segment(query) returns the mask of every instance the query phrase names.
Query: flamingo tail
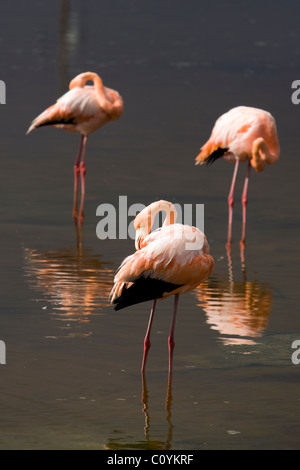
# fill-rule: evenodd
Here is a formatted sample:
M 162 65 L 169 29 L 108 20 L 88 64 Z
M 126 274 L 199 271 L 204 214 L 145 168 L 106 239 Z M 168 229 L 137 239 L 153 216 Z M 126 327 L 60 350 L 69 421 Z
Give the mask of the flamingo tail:
M 75 117 L 71 115 L 61 112 L 57 105 L 53 105 L 47 109 L 33 120 L 27 132 L 28 135 L 32 130 L 44 126 L 62 125 L 67 124 L 75 124 Z

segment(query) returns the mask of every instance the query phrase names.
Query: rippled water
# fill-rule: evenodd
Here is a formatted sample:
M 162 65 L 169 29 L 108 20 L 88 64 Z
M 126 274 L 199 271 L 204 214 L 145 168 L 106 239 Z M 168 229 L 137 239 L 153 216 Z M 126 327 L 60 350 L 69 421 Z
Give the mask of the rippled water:
M 228 259 L 229 270 L 228 275 L 213 275 L 195 290 L 196 297 L 199 301 L 199 306 L 202 307 L 206 315 L 206 322 L 213 329 L 219 332 L 223 343 L 227 345 L 242 345 L 246 344 L 253 345 L 258 343 L 257 338 L 261 338 L 268 327 L 272 309 L 273 297 L 273 287 L 269 284 L 260 282 L 256 279 L 248 280 L 245 267 L 243 267 L 243 276 L 239 281 L 235 281 L 230 253 Z
M 0 30 L 1 65 L 0 79 L 6 81 L 7 103 L 0 106 L 1 125 L 0 282 L 1 303 L 0 338 L 6 345 L 7 365 L 0 365 L 2 384 L 0 396 L 1 417 L 0 449 L 299 449 L 300 422 L 299 365 L 292 364 L 292 342 L 300 337 L 298 272 L 299 268 L 299 197 L 298 193 L 300 108 L 291 103 L 291 82 L 299 77 L 299 4 L 295 1 L 258 4 L 245 0 L 239 3 L 218 1 L 164 2 L 83 2 L 16 2 L 1 7 Z M 132 239 L 99 240 L 96 235 L 98 204 L 112 203 L 118 211 L 120 195 L 127 196 L 128 207 L 135 202 L 146 204 L 161 198 L 180 204 L 205 204 L 205 230 L 216 265 L 213 275 L 194 291 L 180 298 L 175 340 L 173 376 L 168 383 L 168 337 L 174 299 L 158 302 L 145 378 L 140 375 L 144 336 L 150 309 L 149 302 L 116 313 L 107 302 L 114 274 L 122 259 L 135 249 Z M 227 199 L 233 166 L 220 160 L 210 167 L 194 167 L 194 160 L 218 115 L 240 103 L 269 109 L 276 117 L 282 151 L 278 164 L 250 177 L 246 250 L 240 252 L 241 216 L 240 195 L 246 168 L 240 165 L 234 212 L 234 241 L 230 252 L 226 251 Z M 83 231 L 75 229 L 72 218 L 73 165 L 80 137 L 50 128 L 24 135 L 32 119 L 66 90 L 69 80 L 78 73 L 88 69 L 98 72 L 106 85 L 118 89 L 125 101 L 124 116 L 89 137 L 87 155 L 87 193 Z
M 25 256 L 24 271 L 30 287 L 37 294 L 37 298 L 31 299 L 43 304 L 43 309 L 51 308 L 51 314 L 63 322 L 62 328 L 66 335 L 71 322 L 74 331 L 74 323 L 88 323 L 90 315 L 101 315 L 103 308 L 109 305 L 109 295 L 113 281 L 114 269 L 109 268 L 109 264 L 101 263 L 99 256 L 89 250 L 73 249 L 62 249 L 45 252 L 29 249 L 25 249 L 24 258 Z M 72 330 L 71 337 L 75 334 Z

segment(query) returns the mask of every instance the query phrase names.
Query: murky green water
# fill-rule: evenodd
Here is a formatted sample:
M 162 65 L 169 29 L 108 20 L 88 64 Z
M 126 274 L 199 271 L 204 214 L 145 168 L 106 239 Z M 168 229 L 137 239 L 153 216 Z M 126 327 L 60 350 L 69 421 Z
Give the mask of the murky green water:
M 299 198 L 298 189 L 300 108 L 291 103 L 291 82 L 300 78 L 299 6 L 296 1 L 256 4 L 250 1 L 228 2 L 120 2 L 98 2 L 19 2 L 1 7 L 0 30 L 1 67 L 0 78 L 6 82 L 7 103 L 0 106 L 1 125 L 0 282 L 1 303 L 0 338 L 6 345 L 6 365 L 0 365 L 1 382 L 0 403 L 0 449 L 299 449 L 300 424 L 299 367 L 291 362 L 293 340 L 300 339 L 299 300 Z M 96 235 L 96 209 L 100 203 L 118 204 L 120 194 L 128 197 L 128 205 L 138 202 L 145 204 L 161 198 L 181 204 L 205 204 L 205 229 L 216 264 L 214 275 L 203 285 L 180 299 L 172 381 L 168 390 L 168 354 L 167 343 L 173 299 L 158 303 L 145 384 L 140 375 L 143 341 L 151 304 L 146 303 L 115 313 L 107 301 L 115 270 L 123 258 L 134 250 L 133 240 L 99 240 Z M 269 109 L 276 117 L 282 149 L 281 160 L 262 174 L 251 174 L 249 193 L 246 259 L 240 257 L 241 206 L 239 197 L 246 168 L 240 168 L 234 217 L 234 241 L 231 253 L 226 253 L 227 197 L 233 166 L 221 160 L 211 167 L 194 167 L 194 160 L 218 115 L 239 103 Z M 106 85 L 119 90 L 126 105 L 123 117 L 89 137 L 87 156 L 87 188 L 86 215 L 82 233 L 76 232 L 71 215 L 72 207 L 73 165 L 80 137 L 49 128 L 24 135 L 32 119 L 66 90 L 70 78 L 87 69 L 98 72 Z

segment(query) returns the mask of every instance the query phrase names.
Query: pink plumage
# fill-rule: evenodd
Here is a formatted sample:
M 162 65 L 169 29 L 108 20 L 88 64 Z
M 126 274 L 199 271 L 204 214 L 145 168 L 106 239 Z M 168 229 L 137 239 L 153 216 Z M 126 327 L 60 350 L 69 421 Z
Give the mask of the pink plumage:
M 141 277 L 149 278 L 162 281 L 173 284 L 179 287 L 169 292 L 162 292 L 161 299 L 177 293 L 182 294 L 197 287 L 206 278 L 212 267 L 211 257 L 209 254 L 209 247 L 205 235 L 197 228 L 179 224 L 165 226 L 150 234 L 144 239 L 142 248 L 125 259 L 121 265 L 115 277 L 115 281 L 114 292 L 120 291 L 121 285 L 135 281 Z M 194 245 L 199 247 L 199 249 L 186 250 L 188 244 Z
M 172 369 L 172 356 L 174 345 L 174 333 L 178 296 L 195 288 L 210 275 L 214 267 L 214 260 L 209 254 L 209 246 L 205 236 L 198 228 L 176 223 L 176 209 L 172 203 L 165 201 L 159 201 L 149 205 L 135 218 L 136 240 L 136 252 L 125 259 L 122 263 L 115 277 L 114 286 L 111 292 L 111 301 L 117 310 L 145 301 L 154 300 L 144 344 L 144 353 L 142 371 L 145 367 L 146 359 L 150 345 L 150 334 L 155 306 L 157 299 L 163 299 L 171 295 L 175 295 L 174 311 L 169 339 L 169 371 Z M 165 211 L 167 215 L 162 227 L 149 234 L 156 214 L 161 211 Z
M 231 161 L 238 159 L 242 161 L 250 160 L 251 164 L 256 171 L 262 171 L 266 163 L 271 164 L 277 161 L 279 157 L 280 150 L 275 119 L 270 113 L 261 109 L 242 106 L 240 106 L 232 109 L 218 118 L 213 128 L 210 138 L 203 146 L 200 153 L 196 159 L 196 164 L 201 164 L 209 162 L 213 156 L 213 153 L 219 150 L 223 150 L 222 158 Z
M 83 211 L 85 191 L 85 176 L 86 170 L 85 163 L 87 136 L 101 127 L 109 121 L 118 119 L 121 115 L 123 111 L 123 102 L 122 98 L 118 92 L 104 86 L 101 78 L 96 73 L 86 72 L 78 75 L 69 83 L 69 91 L 59 98 L 56 103 L 48 108 L 34 119 L 27 132 L 27 134 L 33 130 L 45 126 L 53 126 L 71 132 L 76 132 L 81 134 L 81 141 L 79 150 L 74 167 L 74 197 L 73 214 L 74 218 L 78 218 L 77 202 L 78 182 L 79 172 L 81 176 L 81 205 L 79 215 L 81 221 L 83 218 Z M 94 85 L 86 85 L 87 81 L 92 81 Z
M 279 159 L 280 153 L 280 148 L 275 118 L 267 111 L 256 108 L 243 106 L 239 106 L 232 109 L 218 118 L 214 126 L 210 137 L 206 143 L 202 146 L 200 154 L 196 158 L 196 164 L 212 163 L 219 158 L 235 162 L 235 166 L 230 190 L 228 198 L 229 211 L 228 234 L 228 243 L 230 244 L 232 240 L 232 221 L 234 198 L 234 190 L 239 162 L 248 161 L 248 167 L 242 196 L 243 212 L 243 229 L 241 243 L 245 244 L 246 210 L 248 185 L 251 166 L 258 172 L 264 171 L 266 166 L 274 163 Z

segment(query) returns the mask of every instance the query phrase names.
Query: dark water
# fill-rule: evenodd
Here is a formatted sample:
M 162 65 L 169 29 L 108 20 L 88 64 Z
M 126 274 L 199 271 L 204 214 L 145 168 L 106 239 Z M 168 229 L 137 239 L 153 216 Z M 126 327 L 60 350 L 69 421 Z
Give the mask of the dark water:
M 0 220 L 1 298 L 0 339 L 6 343 L 6 365 L 0 365 L 1 393 L 0 448 L 10 449 L 298 449 L 300 428 L 299 367 L 291 362 L 293 340 L 300 339 L 299 300 L 299 136 L 300 108 L 291 103 L 291 83 L 300 77 L 299 1 L 208 1 L 112 2 L 42 1 L 5 3 L 1 8 L 0 26 L 1 78 L 6 84 L 6 104 L 0 106 L 1 178 Z M 167 339 L 171 317 L 172 298 L 158 304 L 143 397 L 140 370 L 144 335 L 150 308 L 148 302 L 116 313 L 107 303 L 116 267 L 134 249 L 133 240 L 99 240 L 96 235 L 98 204 L 109 203 L 118 208 L 119 195 L 127 195 L 128 205 L 138 202 L 145 204 L 161 198 L 181 204 L 205 204 L 205 229 L 216 264 L 214 274 L 200 288 L 180 298 L 172 385 L 167 398 L 168 360 Z M 226 251 L 227 197 L 233 166 L 220 160 L 211 168 L 195 167 L 193 161 L 217 117 L 229 108 L 242 104 L 266 108 L 276 116 L 282 151 L 279 162 L 262 173 L 250 175 L 246 259 L 240 259 L 241 207 L 239 197 L 246 168 L 240 168 L 234 217 L 234 241 L 230 255 Z M 72 206 L 73 164 L 80 136 L 48 128 L 24 135 L 32 119 L 66 90 L 69 80 L 86 69 L 100 73 L 105 84 L 120 91 L 126 105 L 123 117 L 92 135 L 88 141 L 86 215 L 82 233 L 76 232 L 71 215 Z

